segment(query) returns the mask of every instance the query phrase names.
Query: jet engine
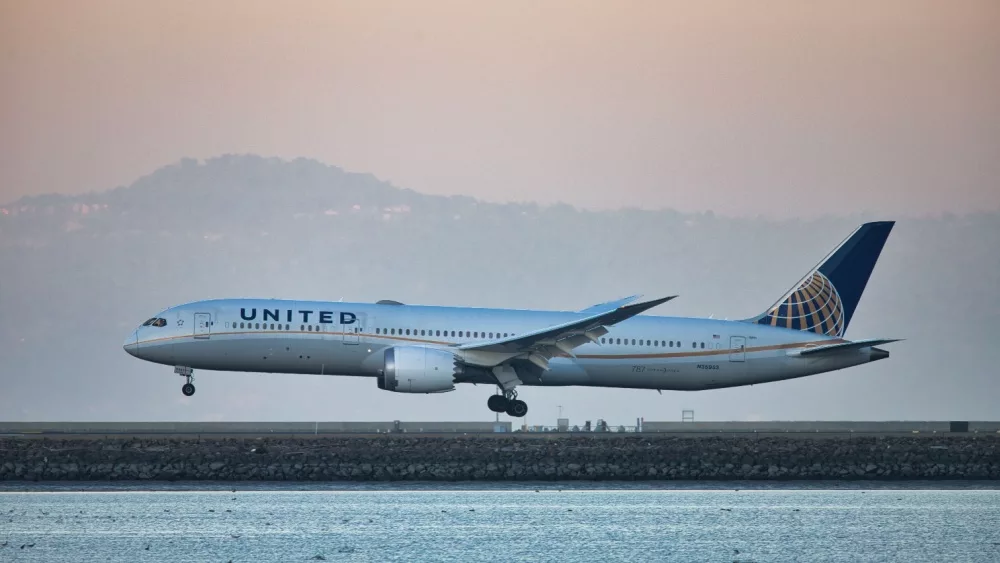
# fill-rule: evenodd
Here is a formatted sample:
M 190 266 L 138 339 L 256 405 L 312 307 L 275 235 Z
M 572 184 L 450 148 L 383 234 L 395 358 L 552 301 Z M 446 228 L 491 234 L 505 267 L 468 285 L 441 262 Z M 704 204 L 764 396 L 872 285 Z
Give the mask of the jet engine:
M 461 367 L 452 353 L 445 350 L 421 346 L 400 346 L 387 349 L 384 354 L 384 367 L 377 379 L 378 389 L 404 393 L 440 393 L 454 390 L 455 376 L 461 373 Z

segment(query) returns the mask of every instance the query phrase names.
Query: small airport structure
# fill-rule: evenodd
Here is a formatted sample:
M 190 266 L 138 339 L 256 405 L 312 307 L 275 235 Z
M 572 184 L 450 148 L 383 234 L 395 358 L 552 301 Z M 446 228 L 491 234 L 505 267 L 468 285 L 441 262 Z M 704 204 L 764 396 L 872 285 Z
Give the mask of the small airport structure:
M 694 435 L 742 434 L 851 435 L 929 435 L 949 433 L 1000 433 L 1000 421 L 696 421 L 690 419 L 679 421 L 648 421 L 638 418 L 633 425 L 611 425 L 600 419 L 570 423 L 568 418 L 558 418 L 555 426 L 518 424 L 507 421 L 359 421 L 155 422 L 0 422 L 0 435 L 13 436 L 94 435 L 135 435 L 192 436 L 196 435 L 273 436 L 401 434 L 554 434 L 590 435 L 604 433 L 624 433 Z

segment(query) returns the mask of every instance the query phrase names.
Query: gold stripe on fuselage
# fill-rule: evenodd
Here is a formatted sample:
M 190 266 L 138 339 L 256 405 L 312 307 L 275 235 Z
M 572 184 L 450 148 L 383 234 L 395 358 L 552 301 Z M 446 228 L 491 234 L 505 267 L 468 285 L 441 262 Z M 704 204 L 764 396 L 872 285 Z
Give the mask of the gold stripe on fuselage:
M 369 339 L 379 339 L 445 346 L 457 346 L 467 343 L 458 343 L 421 339 L 407 338 L 394 335 L 379 335 L 367 333 L 300 331 L 267 331 L 261 330 L 250 332 L 245 331 L 235 332 L 211 333 L 205 336 L 257 335 L 262 334 L 296 334 L 342 336 L 363 336 Z M 654 353 L 644 354 L 579 354 L 574 357 L 581 359 L 608 360 L 625 359 L 661 359 L 699 357 L 719 355 L 727 355 L 735 351 L 727 348 L 723 349 L 700 350 L 689 352 Z M 821 345 L 844 343 L 849 341 L 841 339 L 834 339 L 751 347 L 747 347 L 744 352 L 749 353 L 811 347 Z M 211 338 L 197 338 L 193 335 L 180 335 L 147 340 L 138 342 L 139 346 L 171 340 L 187 339 L 202 341 Z M 560 353 L 558 357 L 572 357 Z

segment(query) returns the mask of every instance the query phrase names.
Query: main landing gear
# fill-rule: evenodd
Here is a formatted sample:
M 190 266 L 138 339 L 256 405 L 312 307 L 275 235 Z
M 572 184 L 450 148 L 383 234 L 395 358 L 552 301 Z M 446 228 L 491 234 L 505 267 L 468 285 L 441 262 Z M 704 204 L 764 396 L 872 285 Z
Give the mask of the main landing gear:
M 182 387 L 182 394 L 189 397 L 194 395 L 196 390 L 193 384 L 194 379 L 193 374 L 193 370 L 189 367 L 177 366 L 175 369 L 175 373 L 186 378 L 186 382 Z
M 503 395 L 493 395 L 488 398 L 487 406 L 491 411 L 499 413 L 505 413 L 510 416 L 518 418 L 523 417 L 528 413 L 528 405 L 523 401 L 516 399 L 516 391 L 505 391 Z

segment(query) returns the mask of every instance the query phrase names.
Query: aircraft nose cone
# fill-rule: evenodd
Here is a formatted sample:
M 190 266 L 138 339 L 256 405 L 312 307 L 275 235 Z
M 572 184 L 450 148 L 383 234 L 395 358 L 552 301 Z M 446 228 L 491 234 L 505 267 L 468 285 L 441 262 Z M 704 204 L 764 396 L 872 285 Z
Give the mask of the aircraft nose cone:
M 133 356 L 137 356 L 138 348 L 138 344 L 137 331 L 133 331 L 129 337 L 127 337 L 123 343 L 123 349 L 128 353 Z

